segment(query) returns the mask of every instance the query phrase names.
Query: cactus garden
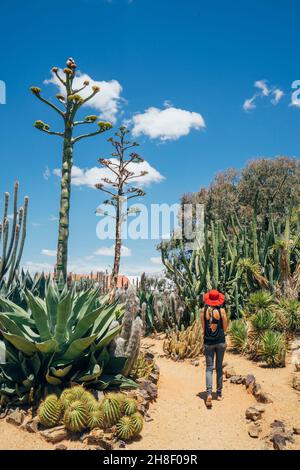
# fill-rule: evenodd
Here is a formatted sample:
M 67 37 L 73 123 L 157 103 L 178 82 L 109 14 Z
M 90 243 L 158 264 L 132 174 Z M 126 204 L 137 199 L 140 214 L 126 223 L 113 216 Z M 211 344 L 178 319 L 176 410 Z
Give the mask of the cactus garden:
M 70 9 L 55 0 L 52 5 L 19 5 L 14 17 L 2 23 L 7 45 L 3 51 L 3 78 L 0 82 L 1 153 L 3 160 L 0 184 L 0 450 L 91 450 L 95 451 L 176 450 L 300 450 L 300 170 L 298 128 L 300 103 L 297 80 L 288 88 L 298 69 L 274 66 L 274 50 L 290 52 L 295 39 L 289 28 L 298 31 L 297 14 L 283 5 L 266 9 L 267 2 L 252 1 L 247 19 L 236 4 L 231 18 L 223 5 L 215 8 L 195 0 L 185 6 L 176 0 L 170 9 L 163 3 L 137 0 L 74 1 Z M 272 29 L 270 35 L 262 18 L 265 12 Z M 11 17 L 10 6 L 4 5 L 3 16 Z M 257 37 L 248 32 L 255 21 Z M 219 77 L 221 93 L 213 77 Z M 249 79 L 257 69 L 257 80 Z M 278 32 L 279 20 L 285 32 Z

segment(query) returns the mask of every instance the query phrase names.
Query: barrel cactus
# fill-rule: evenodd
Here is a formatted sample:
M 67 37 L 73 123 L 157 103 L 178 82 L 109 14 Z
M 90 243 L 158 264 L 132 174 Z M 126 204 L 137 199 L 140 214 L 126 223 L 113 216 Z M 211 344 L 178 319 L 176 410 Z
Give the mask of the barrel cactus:
M 61 402 L 55 394 L 50 394 L 40 405 L 38 411 L 38 416 L 40 423 L 44 426 L 48 428 L 53 427 L 59 423 L 62 413 L 62 406 Z
M 135 413 L 137 410 L 138 405 L 137 401 L 133 398 L 132 398 L 126 397 L 128 398 L 125 398 L 121 406 L 121 409 L 124 414 L 129 416 Z
M 130 416 L 131 419 L 135 429 L 135 434 L 140 434 L 143 428 L 144 420 L 142 415 L 138 412 L 135 413 Z
M 89 429 L 100 428 L 104 428 L 105 424 L 105 420 L 103 410 L 99 409 L 99 406 L 98 409 L 97 409 L 90 411 L 89 412 L 87 421 L 87 425 Z
M 136 434 L 135 425 L 133 419 L 129 416 L 122 416 L 116 425 L 117 435 L 120 439 L 125 440 L 125 441 L 130 439 Z
M 119 419 L 121 415 L 121 411 L 120 400 L 118 396 L 118 394 L 110 392 L 106 394 L 100 405 L 103 412 L 107 427 L 110 427 L 116 424 L 116 423 Z
M 63 419 L 65 427 L 69 430 L 73 432 L 80 432 L 87 428 L 88 415 L 87 406 L 79 400 L 77 400 L 72 402 L 66 410 L 64 414 L 64 418 Z

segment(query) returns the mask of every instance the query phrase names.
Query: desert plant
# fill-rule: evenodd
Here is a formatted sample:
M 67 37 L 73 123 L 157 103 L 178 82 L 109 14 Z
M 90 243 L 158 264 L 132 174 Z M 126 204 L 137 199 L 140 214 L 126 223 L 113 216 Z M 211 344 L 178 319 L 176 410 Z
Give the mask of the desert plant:
M 265 290 L 259 290 L 261 291 L 254 292 L 250 294 L 248 299 L 247 302 L 247 306 L 246 310 L 250 315 L 258 312 L 264 310 L 264 311 L 269 309 L 270 311 L 274 305 L 274 299 L 273 295 L 269 292 Z
M 142 415 L 138 412 L 135 413 L 131 415 L 131 419 L 133 423 L 135 430 L 135 434 L 140 434 L 143 428 L 144 420 Z
M 115 247 L 114 260 L 111 278 L 111 286 L 112 294 L 116 289 L 120 263 L 122 242 L 121 237 L 121 230 L 122 224 L 130 214 L 136 213 L 137 209 L 133 207 L 129 208 L 124 203 L 134 198 L 144 196 L 145 192 L 141 188 L 131 185 L 132 179 L 135 183 L 138 178 L 147 175 L 148 171 L 133 171 L 134 166 L 144 161 L 137 153 L 132 152 L 127 159 L 126 154 L 128 150 L 138 146 L 138 143 L 128 141 L 127 137 L 130 131 L 123 126 L 115 133 L 117 140 L 112 137 L 107 140 L 112 144 L 114 150 L 111 159 L 100 158 L 98 163 L 108 171 L 109 177 L 102 178 L 102 181 L 95 185 L 96 188 L 108 194 L 110 198 L 104 201 L 103 205 L 109 205 L 115 207 L 115 215 L 113 216 L 115 220 Z M 95 212 L 107 215 L 107 212 L 99 207 Z
M 146 359 L 146 357 L 145 353 L 141 352 L 140 352 L 138 357 L 135 362 L 131 370 L 130 374 L 133 379 L 138 379 L 143 378 L 147 379 L 149 375 L 152 371 L 153 370 L 154 364 L 153 360 L 150 360 Z
M 137 412 L 138 405 L 137 401 L 133 398 L 128 397 L 124 399 L 121 405 L 121 410 L 124 414 L 129 416 Z
M 23 207 L 18 208 L 18 196 L 19 184 L 16 180 L 14 187 L 13 213 L 10 231 L 10 223 L 8 214 L 9 200 L 9 194 L 7 191 L 4 195 L 4 209 L 2 223 L 0 223 L 0 242 L 2 242 L 2 247 L 0 259 L 0 282 L 3 282 L 5 276 L 7 275 L 7 279 L 5 284 L 8 289 L 18 271 L 25 243 L 28 205 L 29 198 L 26 195 Z
M 275 331 L 268 330 L 263 334 L 260 346 L 260 352 L 267 364 L 273 367 L 284 366 L 285 364 L 285 355 L 286 353 L 285 338 L 283 334 L 279 332 Z
M 123 364 L 122 374 L 126 377 L 129 376 L 136 360 L 138 358 L 143 329 L 143 323 L 140 317 L 137 316 L 140 310 L 140 303 L 134 288 L 130 288 L 127 293 L 127 297 L 125 305 L 125 311 L 122 323 L 122 329 L 120 335 L 111 343 L 111 353 L 116 360 Z
M 136 433 L 137 435 L 136 428 L 136 420 L 130 416 L 122 416 L 116 424 L 117 434 L 117 436 L 121 439 L 126 441 L 127 440 L 131 439 Z
M 300 327 L 300 302 L 293 298 L 281 298 L 278 302 L 275 308 L 275 312 L 278 318 L 278 322 L 282 329 L 288 333 L 295 334 Z
M 246 321 L 241 319 L 237 320 L 235 320 L 230 323 L 230 326 L 228 332 L 231 340 L 232 346 L 238 350 L 239 352 L 243 353 L 245 352 L 247 348 L 248 336 L 248 326 Z
M 104 419 L 106 424 L 106 427 L 110 427 L 116 424 L 119 419 L 121 415 L 121 409 L 120 400 L 118 396 L 118 394 L 110 392 L 105 395 L 105 396 L 101 402 L 100 408 L 103 412 Z
M 115 375 L 120 374 L 120 370 L 105 380 L 101 376 L 107 354 L 106 348 L 110 342 L 119 332 L 121 327 L 118 322 L 110 329 L 111 324 L 123 315 L 121 307 L 114 304 L 108 305 L 105 298 L 98 298 L 98 290 L 91 290 L 78 294 L 66 288 L 60 294 L 56 285 L 52 282 L 48 285 L 45 301 L 26 291 L 27 310 L 23 309 L 6 299 L 0 297 L 0 304 L 7 312 L 0 312 L 0 321 L 1 333 L 5 348 L 6 362 L 0 365 L 0 395 L 4 394 L 16 400 L 25 400 L 33 395 L 37 398 L 42 395 L 45 387 L 54 386 L 62 388 L 71 380 L 80 384 L 86 383 L 105 388 L 111 380 L 115 380 Z
M 79 399 L 70 403 L 64 414 L 63 421 L 66 428 L 67 429 L 73 432 L 78 432 L 82 431 L 87 428 L 88 418 L 89 415 L 85 405 Z
M 103 410 L 99 409 L 89 410 L 87 421 L 87 425 L 89 429 L 99 428 L 103 428 L 105 425 L 105 420 Z
M 202 320 L 198 319 L 189 327 L 185 329 L 183 328 L 180 330 L 176 329 L 167 332 L 167 336 L 163 344 L 163 349 L 166 355 L 170 357 L 175 360 L 189 358 L 194 358 L 199 356 L 203 349 L 203 337 L 201 321 Z
M 59 230 L 57 252 L 57 262 L 56 267 L 58 279 L 62 275 L 65 282 L 67 279 L 67 269 L 69 226 L 70 199 L 71 193 L 71 175 L 73 163 L 73 149 L 75 144 L 83 139 L 103 133 L 112 127 L 111 123 L 98 121 L 98 130 L 88 133 L 75 136 L 73 134 L 78 125 L 89 125 L 97 121 L 97 116 L 91 115 L 86 117 L 82 120 L 75 121 L 75 118 L 80 108 L 93 98 L 101 89 L 97 86 L 92 86 L 91 91 L 87 94 L 90 85 L 88 81 L 84 81 L 76 90 L 74 87 L 74 79 L 77 66 L 73 59 L 69 58 L 66 63 L 67 67 L 61 72 L 57 67 L 52 67 L 52 72 L 63 90 L 63 93 L 56 95 L 56 97 L 63 109 L 43 97 L 42 96 L 40 87 L 31 87 L 31 91 L 33 95 L 56 112 L 63 120 L 63 131 L 59 132 L 51 131 L 49 125 L 40 120 L 34 122 L 35 127 L 39 130 L 51 135 L 58 136 L 63 139 L 63 146 L 61 184 L 60 209 L 59 216 Z M 80 95 L 81 91 L 85 98 Z
M 60 399 L 54 394 L 52 394 L 47 396 L 45 400 L 41 403 L 38 409 L 38 414 L 39 422 L 44 426 L 49 428 L 54 426 L 58 424 L 61 418 L 63 408 Z

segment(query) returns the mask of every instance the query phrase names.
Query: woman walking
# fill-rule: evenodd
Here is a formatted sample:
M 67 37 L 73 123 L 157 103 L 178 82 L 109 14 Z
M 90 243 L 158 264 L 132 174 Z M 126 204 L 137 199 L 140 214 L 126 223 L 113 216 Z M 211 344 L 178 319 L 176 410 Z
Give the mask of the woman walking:
M 206 400 L 207 409 L 212 407 L 212 378 L 214 365 L 214 361 L 216 364 L 217 400 L 222 400 L 223 374 L 223 361 L 226 345 L 225 334 L 228 326 L 226 313 L 224 308 L 221 307 L 224 303 L 225 295 L 216 290 L 211 290 L 204 295 L 204 307 L 201 314 L 202 322 L 202 326 L 204 334 L 204 352 L 206 360 L 206 389 L 207 393 Z

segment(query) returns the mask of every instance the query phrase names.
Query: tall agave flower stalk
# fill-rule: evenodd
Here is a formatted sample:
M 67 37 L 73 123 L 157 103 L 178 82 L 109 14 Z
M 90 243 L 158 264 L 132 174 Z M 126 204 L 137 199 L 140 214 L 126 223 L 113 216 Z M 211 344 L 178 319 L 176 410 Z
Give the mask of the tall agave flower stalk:
M 63 129 L 61 132 L 51 131 L 49 125 L 40 120 L 36 121 L 34 125 L 39 130 L 51 135 L 58 136 L 63 139 L 61 179 L 60 211 L 59 214 L 59 229 L 57 249 L 57 257 L 56 272 L 57 278 L 63 277 L 64 282 L 67 278 L 68 243 L 69 233 L 69 220 L 71 189 L 71 175 L 73 163 L 73 153 L 74 145 L 81 140 L 90 137 L 103 133 L 112 127 L 111 123 L 99 121 L 97 130 L 89 133 L 74 136 L 74 128 L 78 126 L 92 124 L 97 120 L 97 116 L 91 115 L 87 116 L 82 120 L 75 121 L 75 118 L 79 109 L 95 96 L 101 89 L 97 86 L 92 86 L 92 91 L 83 99 L 80 93 L 90 85 L 88 81 L 84 81 L 80 87 L 75 89 L 73 83 L 77 66 L 73 59 L 69 58 L 66 63 L 67 67 L 61 73 L 57 67 L 53 67 L 52 72 L 56 77 L 60 85 L 64 90 L 63 94 L 55 95 L 63 109 L 57 106 L 41 95 L 41 89 L 37 87 L 30 87 L 34 96 L 51 108 L 63 119 Z
M 2 222 L 0 224 L 0 244 L 2 241 L 2 247 L 0 255 L 0 280 L 1 282 L 6 274 L 7 276 L 6 288 L 8 288 L 11 284 L 18 270 L 20 263 L 24 247 L 26 236 L 26 228 L 28 204 L 29 199 L 26 195 L 23 206 L 18 209 L 18 196 L 19 184 L 16 180 L 14 187 L 13 206 L 13 211 L 11 223 L 11 231 L 10 228 L 10 222 L 8 212 L 10 195 L 7 191 L 4 195 L 4 209 Z

